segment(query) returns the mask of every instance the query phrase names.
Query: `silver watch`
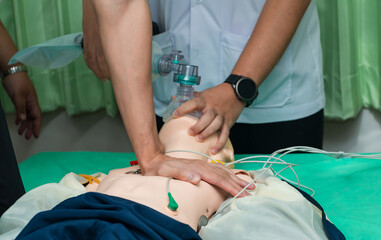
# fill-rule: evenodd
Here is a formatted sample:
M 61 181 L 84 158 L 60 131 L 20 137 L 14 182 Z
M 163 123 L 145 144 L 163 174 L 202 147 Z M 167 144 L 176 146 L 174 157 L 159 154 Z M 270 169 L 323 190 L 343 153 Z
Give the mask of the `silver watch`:
M 11 67 L 6 70 L 2 72 L 0 72 L 0 77 L 2 80 L 9 75 L 10 75 L 20 72 L 27 72 L 27 69 L 25 65 L 19 65 Z

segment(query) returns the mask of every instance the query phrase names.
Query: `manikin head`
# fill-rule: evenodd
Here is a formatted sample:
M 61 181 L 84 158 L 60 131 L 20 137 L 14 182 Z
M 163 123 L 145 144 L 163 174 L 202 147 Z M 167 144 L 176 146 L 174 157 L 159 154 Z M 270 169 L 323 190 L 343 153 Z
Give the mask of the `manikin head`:
M 218 138 L 218 134 L 216 132 L 201 142 L 194 136 L 190 136 L 188 133 L 188 129 L 196 123 L 197 119 L 190 116 L 185 116 L 176 119 L 172 119 L 164 124 L 161 130 L 160 129 L 159 137 L 165 147 L 166 152 L 174 150 L 183 150 L 199 152 L 209 156 L 217 160 L 224 162 L 229 162 L 234 161 L 234 150 L 229 139 L 221 151 L 214 155 L 211 152 L 211 147 L 216 143 Z M 195 159 L 206 160 L 209 162 L 214 162 L 198 154 L 181 152 L 175 152 L 173 153 L 168 153 L 166 154 L 173 157 L 186 158 L 190 158 Z

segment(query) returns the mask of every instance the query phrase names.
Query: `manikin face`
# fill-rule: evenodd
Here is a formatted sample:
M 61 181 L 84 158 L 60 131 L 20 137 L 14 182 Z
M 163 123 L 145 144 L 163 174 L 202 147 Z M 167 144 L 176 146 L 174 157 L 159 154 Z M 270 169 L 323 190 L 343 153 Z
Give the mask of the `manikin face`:
M 197 120 L 194 118 L 189 116 L 185 116 L 177 119 L 172 119 L 163 125 L 162 129 L 160 130 L 159 137 L 165 147 L 166 152 L 174 150 L 183 150 L 199 152 L 209 156 L 217 160 L 224 162 L 230 162 L 234 160 L 234 153 L 232 145 L 229 139 L 223 149 L 218 153 L 214 155 L 211 152 L 211 147 L 216 143 L 218 138 L 217 132 L 210 136 L 202 142 L 198 141 L 195 136 L 190 136 L 188 133 L 189 128 L 195 124 Z M 168 155 L 173 157 L 198 159 L 202 160 L 206 160 L 212 163 L 212 160 L 197 154 L 192 153 L 178 152 L 173 153 L 165 153 Z

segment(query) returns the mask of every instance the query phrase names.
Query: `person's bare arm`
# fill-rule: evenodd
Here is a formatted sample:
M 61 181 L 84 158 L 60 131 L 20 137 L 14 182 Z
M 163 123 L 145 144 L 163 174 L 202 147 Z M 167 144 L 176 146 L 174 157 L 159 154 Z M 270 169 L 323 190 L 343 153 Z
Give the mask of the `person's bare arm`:
M 247 182 L 238 178 L 229 170 L 220 166 L 208 164 L 202 161 L 171 158 L 164 155 L 164 148 L 158 137 L 154 112 L 151 72 L 151 60 L 152 26 L 148 3 L 144 0 L 93 0 L 99 28 L 100 37 L 111 78 L 115 95 L 122 118 L 143 174 L 152 175 L 169 176 L 196 184 L 202 179 L 223 189 L 232 194 L 237 194 Z
M 241 75 L 253 79 L 258 88 L 275 66 L 285 51 L 310 3 L 310 0 L 267 0 L 249 40 L 246 45 L 231 74 Z M 212 148 L 212 152 L 218 152 L 224 145 L 228 137 L 230 129 L 238 118 L 244 107 L 244 103 L 238 100 L 230 84 L 222 83 L 214 87 L 206 90 L 200 93 L 192 100 L 179 107 L 175 112 L 175 117 L 180 117 L 187 113 L 197 110 L 203 112 L 203 116 L 200 121 L 190 128 L 190 135 L 199 135 L 200 141 L 220 129 L 221 133 L 218 141 Z
M 18 131 L 21 136 L 25 131 L 25 138 L 28 139 L 33 135 L 37 138 L 39 136 L 41 121 L 41 112 L 37 98 L 37 95 L 34 87 L 26 72 L 20 72 L 6 76 L 2 81 L 3 86 L 13 103 L 16 109 L 16 124 L 21 124 Z M 17 48 L 0 20 L 0 72 L 2 72 L 10 68 L 10 67 L 20 65 L 20 62 L 12 65 L 7 65 L 13 55 L 17 52 Z

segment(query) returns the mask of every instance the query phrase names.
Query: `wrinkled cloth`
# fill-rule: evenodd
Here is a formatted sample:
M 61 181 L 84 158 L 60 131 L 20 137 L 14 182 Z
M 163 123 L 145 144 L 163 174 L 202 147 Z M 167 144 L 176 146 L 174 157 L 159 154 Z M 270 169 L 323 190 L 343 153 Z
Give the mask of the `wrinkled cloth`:
M 67 199 L 87 192 L 86 188 L 80 183 L 79 176 L 73 173 L 67 173 L 59 183 L 49 183 L 33 189 L 25 194 L 12 205 L 3 215 L 0 219 L 0 240 L 14 239 L 31 219 L 39 212 L 49 210 L 51 209 L 61 202 Z
M 132 201 L 117 197 L 94 192 L 90 192 L 66 200 L 49 211 L 42 212 L 36 215 L 24 229 L 16 239 L 61 239 L 65 238 L 70 239 L 114 239 L 159 240 L 163 239 L 168 240 L 201 240 L 196 232 L 189 226 L 173 219 L 155 210 L 141 204 Z
M 228 199 L 222 204 L 214 217 L 209 222 L 206 226 L 201 228 L 199 234 L 201 238 L 206 240 L 211 239 L 275 239 L 283 240 L 300 239 L 329 239 L 325 231 L 322 221 L 322 211 L 308 200 L 296 189 L 287 183 L 273 176 L 267 174 L 256 181 L 256 189 L 250 192 L 252 195 L 247 197 L 234 199 L 235 200 Z

